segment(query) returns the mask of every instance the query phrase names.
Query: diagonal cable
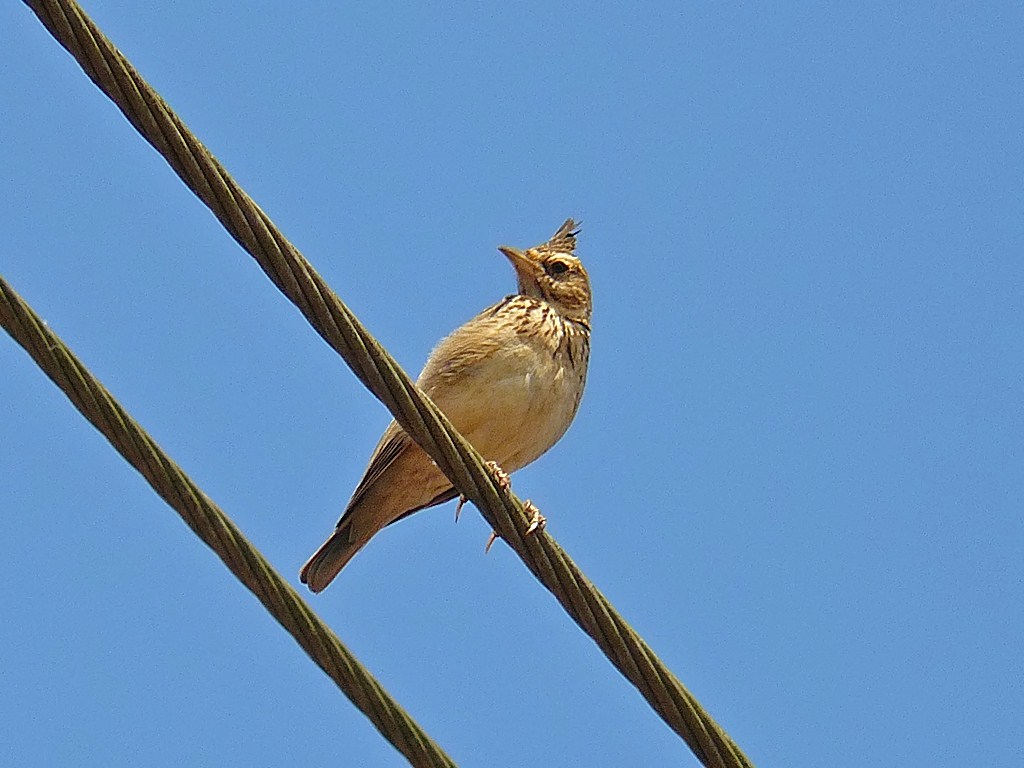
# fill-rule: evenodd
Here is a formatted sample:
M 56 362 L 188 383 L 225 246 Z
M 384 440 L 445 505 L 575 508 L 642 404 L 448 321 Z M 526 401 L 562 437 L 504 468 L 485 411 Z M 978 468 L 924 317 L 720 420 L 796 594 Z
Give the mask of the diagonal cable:
M 63 47 L 68 50 L 95 84 L 114 101 L 136 129 L 157 149 L 188 187 L 204 202 L 274 283 L 295 304 L 318 333 L 339 353 L 366 387 L 383 402 L 406 431 L 422 446 L 460 491 L 474 502 L 488 523 L 516 552 L 526 565 L 674 731 L 682 737 L 703 765 L 725 768 L 751 766 L 745 755 L 547 533 L 524 538 L 528 519 L 517 497 L 497 485 L 480 456 L 455 430 L 439 410 L 426 398 L 295 248 L 86 15 L 72 0 L 24 0 Z
M 44 372 L 72 402 L 204 542 L 217 553 L 228 567 L 385 737 L 414 766 L 425 768 L 452 768 L 455 764 L 397 703 L 250 542 L 218 506 L 173 462 L 15 291 L 0 276 L 0 325 L 23 347 Z

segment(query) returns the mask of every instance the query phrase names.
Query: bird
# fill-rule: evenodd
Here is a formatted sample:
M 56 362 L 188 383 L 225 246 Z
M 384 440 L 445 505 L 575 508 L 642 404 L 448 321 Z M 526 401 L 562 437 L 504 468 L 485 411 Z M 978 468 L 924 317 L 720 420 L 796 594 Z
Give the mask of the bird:
M 535 461 L 563 436 L 577 413 L 586 382 L 590 348 L 592 299 L 589 275 L 575 253 L 578 225 L 568 218 L 546 243 L 524 250 L 502 245 L 498 249 L 511 263 L 517 279 L 517 291 L 483 311 L 436 344 L 417 380 L 418 387 L 437 405 L 458 431 L 477 449 L 494 470 L 500 482 L 507 482 L 507 475 Z M 302 567 L 299 579 L 315 593 L 323 591 L 356 554 L 383 528 L 420 510 L 442 504 L 460 495 L 424 450 L 393 420 L 384 432 L 334 531 Z M 531 530 L 544 522 L 537 512 Z

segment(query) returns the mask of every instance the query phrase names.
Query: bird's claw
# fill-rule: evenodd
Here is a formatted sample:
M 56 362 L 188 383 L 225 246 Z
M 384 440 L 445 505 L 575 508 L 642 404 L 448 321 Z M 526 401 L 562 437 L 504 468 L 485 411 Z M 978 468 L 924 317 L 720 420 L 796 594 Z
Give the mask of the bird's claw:
M 511 482 L 508 474 L 494 461 L 488 461 L 484 464 L 493 473 L 495 481 L 500 488 L 507 491 L 511 486 Z
M 538 507 L 529 500 L 524 501 L 524 509 L 530 516 L 530 521 L 524 535 L 528 537 L 535 533 L 543 530 L 546 526 L 546 519 L 541 513 Z
M 508 474 L 494 461 L 486 461 L 485 466 L 492 472 L 496 484 L 503 490 L 508 490 L 511 486 L 511 482 Z M 468 499 L 464 494 L 460 494 L 455 512 L 455 521 L 458 522 L 462 510 Z
M 511 482 L 508 474 L 494 461 L 486 461 L 485 466 L 492 472 L 496 484 L 503 490 L 509 490 L 511 486 Z M 460 495 L 458 504 L 456 510 L 456 522 L 458 521 L 461 510 L 467 500 L 464 495 Z M 492 537 L 488 542 L 485 549 L 487 553 L 498 535 L 492 533 Z
M 537 532 L 544 530 L 546 526 L 546 519 L 541 513 L 538 507 L 529 500 L 523 501 L 524 511 L 530 516 L 528 525 L 523 536 L 528 537 Z M 489 552 L 495 541 L 501 536 L 496 532 L 492 531 L 485 546 L 485 555 Z
M 494 543 L 500 536 L 496 532 L 492 531 L 487 542 L 485 546 L 485 554 L 488 554 L 491 548 Z

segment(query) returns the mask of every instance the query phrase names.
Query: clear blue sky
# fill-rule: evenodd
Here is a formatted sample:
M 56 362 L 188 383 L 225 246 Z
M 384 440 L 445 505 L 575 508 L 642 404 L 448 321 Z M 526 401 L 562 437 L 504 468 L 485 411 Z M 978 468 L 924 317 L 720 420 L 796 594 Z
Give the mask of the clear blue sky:
M 759 766 L 1010 765 L 1024 739 L 1024 95 L 1024 12 L 1019 2 L 962 4 L 717 4 L 315 5 L 262 2 L 229 12 L 207 3 L 121 2 L 87 2 L 94 18 L 412 374 L 438 338 L 514 288 L 512 270 L 494 246 L 536 244 L 570 215 L 584 222 L 579 247 L 596 291 L 591 379 L 576 423 L 555 450 L 513 478 L 515 490 L 544 509 L 552 533 Z M 0 5 L 0 271 L 290 579 L 334 523 L 389 416 L 19 2 Z M 4 527 L 0 561 L 0 764 L 93 766 L 404 765 L 401 758 L 6 336 L 0 336 L 0 477 Z M 488 528 L 472 509 L 455 526 L 451 504 L 387 529 L 313 605 L 372 671 L 461 765 L 693 766 L 697 762 L 502 544 L 484 556 Z

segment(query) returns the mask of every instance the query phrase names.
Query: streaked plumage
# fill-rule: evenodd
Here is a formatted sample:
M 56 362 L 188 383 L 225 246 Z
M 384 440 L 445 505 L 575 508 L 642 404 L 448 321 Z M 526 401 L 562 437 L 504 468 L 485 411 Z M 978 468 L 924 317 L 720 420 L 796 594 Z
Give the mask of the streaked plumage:
M 430 356 L 417 383 L 482 455 L 509 473 L 528 465 L 553 446 L 566 430 L 575 416 L 585 384 L 589 354 L 591 295 L 588 275 L 574 252 L 578 232 L 572 219 L 565 222 L 548 242 L 524 252 L 505 246 L 499 248 L 515 266 L 519 292 L 488 308 L 441 341 Z M 304 566 L 299 576 L 315 593 L 323 590 L 356 553 L 382 528 L 414 512 L 453 499 L 459 494 L 422 449 L 393 421 L 374 450 L 367 468 L 334 532 Z

